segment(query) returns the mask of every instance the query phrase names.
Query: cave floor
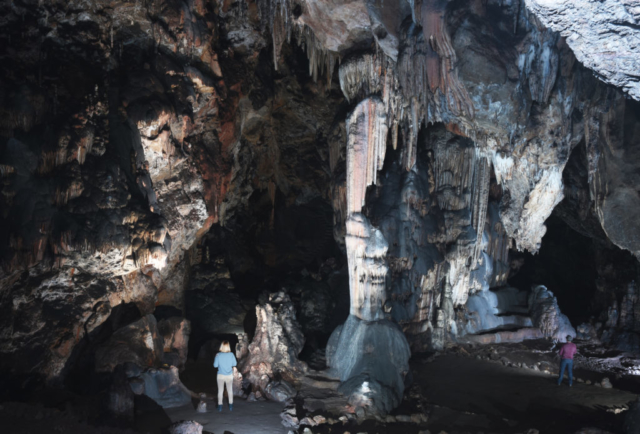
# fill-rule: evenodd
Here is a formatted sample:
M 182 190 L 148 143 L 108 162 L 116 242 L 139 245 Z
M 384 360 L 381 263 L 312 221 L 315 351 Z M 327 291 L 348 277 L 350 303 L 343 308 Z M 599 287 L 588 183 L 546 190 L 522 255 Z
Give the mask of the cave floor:
M 229 411 L 226 401 L 222 412 L 218 412 L 216 408 L 216 401 L 207 399 L 208 413 L 197 413 L 193 405 L 165 410 L 172 422 L 184 420 L 195 420 L 204 426 L 203 430 L 209 433 L 216 434 L 287 434 L 288 430 L 282 425 L 280 415 L 283 405 L 279 403 L 266 401 L 248 402 L 242 399 L 235 399 L 233 412 Z
M 280 403 L 265 401 L 249 402 L 244 399 L 236 397 L 234 401 L 234 411 L 229 413 L 226 394 L 224 400 L 223 412 L 217 412 L 217 393 L 216 372 L 211 363 L 200 361 L 188 363 L 186 369 L 181 375 L 181 380 L 190 390 L 198 394 L 204 393 L 208 396 L 206 400 L 209 411 L 205 413 L 198 413 L 194 410 L 198 401 L 194 401 L 193 405 L 165 410 L 172 422 L 183 420 L 195 420 L 201 423 L 205 431 L 214 434 L 277 434 L 282 433 L 286 434 L 288 430 L 282 425 L 280 415 L 284 405 Z
M 482 347 L 474 351 L 451 351 L 434 358 L 416 355 L 411 363 L 413 382 L 400 407 L 394 411 L 393 415 L 412 414 L 426 409 L 429 421 L 423 425 L 408 423 L 383 423 L 369 419 L 358 426 L 340 424 L 333 426 L 324 425 L 312 428 L 312 433 L 363 433 L 414 434 L 427 429 L 434 434 L 444 431 L 449 434 L 475 433 L 524 433 L 533 428 L 544 434 L 570 434 L 588 426 L 618 433 L 625 414 L 624 409 L 639 396 L 623 388 L 620 380 L 614 381 L 615 389 L 606 389 L 574 381 L 573 387 L 569 388 L 566 382 L 560 387 L 556 385 L 557 375 L 531 369 L 506 366 L 500 361 L 478 360 L 476 352 L 484 354 L 494 349 L 489 347 Z M 207 363 L 190 363 L 181 376 L 183 382 L 195 393 L 206 393 L 209 413 L 196 413 L 197 399 L 189 406 L 165 410 L 161 430 L 171 422 L 182 420 L 194 420 L 202 423 L 205 432 L 216 434 L 286 434 L 289 430 L 281 424 L 280 413 L 284 404 L 264 401 L 250 402 L 236 397 L 233 412 L 229 412 L 226 403 L 221 414 L 216 409 L 216 395 L 215 372 Z M 539 348 L 525 345 L 498 345 L 499 354 L 510 353 L 512 362 L 530 365 L 540 363 L 541 369 L 551 368 L 551 352 L 545 343 Z M 301 385 L 301 393 L 306 400 L 335 401 L 330 389 L 312 377 Z M 574 373 L 575 378 L 603 378 L 603 374 L 578 369 Z M 145 424 L 144 432 L 160 432 Z M 330 407 L 341 406 L 334 402 Z
M 450 354 L 445 354 L 428 363 L 414 362 L 412 368 L 415 383 L 420 386 L 422 395 L 428 403 L 433 405 L 429 419 L 428 428 L 437 433 L 441 428 L 449 433 L 486 431 L 510 433 L 523 432 L 533 427 L 543 433 L 572 433 L 582 428 L 593 427 L 618 432 L 624 413 L 615 414 L 611 411 L 629 404 L 637 398 L 635 394 L 617 389 L 605 389 L 575 382 L 572 388 L 568 387 L 566 377 L 562 386 L 556 386 L 557 376 L 530 369 L 508 367 L 498 363 Z

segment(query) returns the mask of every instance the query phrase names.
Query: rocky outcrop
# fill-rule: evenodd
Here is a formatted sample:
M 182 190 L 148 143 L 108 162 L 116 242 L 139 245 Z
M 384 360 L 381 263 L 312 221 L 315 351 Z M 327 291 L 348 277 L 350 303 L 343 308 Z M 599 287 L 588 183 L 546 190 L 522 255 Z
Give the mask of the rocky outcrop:
M 95 370 L 99 372 L 112 372 L 119 364 L 132 363 L 142 367 L 158 367 L 162 362 L 164 345 L 162 335 L 158 332 L 157 321 L 153 315 L 148 315 L 129 325 L 115 331 L 109 340 L 97 350 Z
M 47 381 L 57 384 L 62 380 L 67 363 L 71 357 L 75 346 L 88 334 L 94 331 L 107 320 L 111 311 L 112 303 L 119 303 L 117 287 L 112 283 L 75 269 L 71 269 L 64 273 L 50 270 L 32 269 L 33 270 L 5 277 L 0 285 L 0 308 L 3 312 L 0 316 L 0 364 L 5 372 L 24 372 L 35 366 L 39 366 L 38 370 Z
M 154 400 L 158 404 L 164 408 L 181 407 L 190 404 L 193 396 L 192 392 L 188 390 L 180 380 L 178 370 L 175 366 L 166 369 L 164 368 L 157 369 L 153 368 L 145 371 L 134 377 L 130 377 L 131 389 L 138 395 L 143 394 Z
M 529 296 L 529 307 L 531 317 L 535 326 L 540 329 L 545 337 L 565 343 L 567 335 L 575 338 L 577 333 L 566 316 L 560 312 L 557 301 L 552 292 L 542 285 L 533 288 Z
M 163 339 L 163 362 L 170 365 L 175 366 L 182 370 L 187 362 L 189 336 L 191 331 L 190 321 L 179 317 L 172 317 L 158 322 L 158 331 Z
M 304 347 L 304 336 L 296 319 L 295 310 L 288 295 L 282 291 L 269 295 L 267 300 L 256 306 L 257 324 L 253 339 L 248 346 L 247 354 L 242 356 L 238 353 L 239 363 L 239 370 L 248 381 L 253 385 L 254 391 L 263 391 L 272 380 L 281 379 L 291 382 L 307 371 L 306 363 L 299 361 L 298 356 Z
M 606 313 L 606 321 L 601 330 L 599 329 L 601 341 L 622 351 L 635 352 L 640 351 L 640 304 L 638 300 L 638 289 L 634 280 L 626 285 L 626 288 L 619 304 L 616 299 L 612 304 Z
M 622 90 L 635 100 L 640 100 L 640 84 L 636 72 L 640 66 L 640 59 L 637 55 L 637 45 L 640 40 L 640 7 L 631 0 L 611 0 L 603 1 L 588 0 L 552 2 L 541 0 L 526 0 L 525 4 L 546 26 L 558 32 L 564 37 L 579 61 L 594 72 L 606 82 Z
M 170 434 L 202 434 L 203 430 L 203 426 L 199 423 L 195 421 L 183 421 L 172 424 L 168 429 Z

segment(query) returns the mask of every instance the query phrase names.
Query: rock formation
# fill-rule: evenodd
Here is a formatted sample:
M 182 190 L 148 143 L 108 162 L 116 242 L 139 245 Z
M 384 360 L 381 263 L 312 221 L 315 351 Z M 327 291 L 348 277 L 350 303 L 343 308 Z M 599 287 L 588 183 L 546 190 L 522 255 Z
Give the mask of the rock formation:
M 125 327 L 118 329 L 104 345 L 97 350 L 96 357 L 96 364 L 95 368 L 97 372 L 112 372 L 119 364 L 132 363 L 142 367 L 157 367 L 162 363 L 164 346 L 162 335 L 158 331 L 156 318 L 152 315 L 148 315 L 143 318 Z
M 178 317 L 173 317 L 162 320 L 158 323 L 158 330 L 163 338 L 163 363 L 175 366 L 182 370 L 187 360 L 189 336 L 191 332 L 190 322 L 184 318 Z
M 540 329 L 545 337 L 562 342 L 566 342 L 566 336 L 576 337 L 576 332 L 566 316 L 560 313 L 557 301 L 552 292 L 548 291 L 546 287 L 540 285 L 533 288 L 529 297 L 529 308 L 534 325 Z
M 158 404 L 164 408 L 180 407 L 191 403 L 192 393 L 184 386 L 180 380 L 177 368 L 173 366 L 169 368 L 149 369 L 143 372 L 137 377 L 130 378 L 133 391 L 138 395 L 143 394 L 154 400 Z
M 389 269 L 386 263 L 388 244 L 380 230 L 372 226 L 366 216 L 360 213 L 365 203 L 367 186 L 376 183 L 378 169 L 383 166 L 386 149 L 387 129 L 385 107 L 379 99 L 367 98 L 358 104 L 347 120 L 347 177 L 346 196 L 347 210 L 345 243 L 349 270 L 350 314 L 345 324 L 334 330 L 327 347 L 327 364 L 339 377 L 342 382 L 341 389 L 353 406 L 364 408 L 371 413 L 388 412 L 400 403 L 404 389 L 404 377 L 408 372 L 408 361 L 410 353 L 406 339 L 398 327 L 386 319 L 383 307 L 386 301 L 387 291 L 386 280 Z
M 640 83 L 637 78 L 636 72 L 640 66 L 636 53 L 640 36 L 640 10 L 638 5 L 630 0 L 609 0 L 602 2 L 590 0 L 583 0 L 571 2 L 553 2 L 537 0 L 528 0 L 524 3 L 546 26 L 560 33 L 566 40 L 580 63 L 593 70 L 606 82 L 615 86 L 636 100 L 640 100 Z
M 264 302 L 256 307 L 257 323 L 254 337 L 248 348 L 246 355 L 241 355 L 242 351 L 236 351 L 239 359 L 239 370 L 243 375 L 254 387 L 256 391 L 264 392 L 270 382 L 280 379 L 292 382 L 307 370 L 306 364 L 297 358 L 304 346 L 304 337 L 297 322 L 294 308 L 288 295 L 283 292 L 271 293 Z

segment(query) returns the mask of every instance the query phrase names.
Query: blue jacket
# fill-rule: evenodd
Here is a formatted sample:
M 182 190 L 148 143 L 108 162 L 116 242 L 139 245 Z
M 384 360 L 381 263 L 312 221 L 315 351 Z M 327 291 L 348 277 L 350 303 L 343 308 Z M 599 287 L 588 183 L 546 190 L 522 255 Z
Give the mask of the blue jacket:
M 236 366 L 237 362 L 234 354 L 230 352 L 226 353 L 220 351 L 215 357 L 213 366 L 218 369 L 218 375 L 230 375 L 234 372 L 232 368 Z

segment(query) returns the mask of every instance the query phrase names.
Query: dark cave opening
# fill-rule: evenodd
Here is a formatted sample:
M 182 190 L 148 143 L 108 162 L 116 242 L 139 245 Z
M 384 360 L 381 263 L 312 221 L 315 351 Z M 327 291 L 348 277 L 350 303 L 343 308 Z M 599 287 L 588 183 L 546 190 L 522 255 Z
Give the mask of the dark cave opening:
M 540 250 L 536 255 L 528 252 L 513 255 L 524 259 L 524 263 L 516 275 L 508 280 L 509 284 L 521 290 L 529 290 L 532 285 L 543 285 L 553 292 L 563 313 L 567 315 L 574 326 L 586 321 L 592 316 L 598 313 L 592 303 L 593 297 L 597 290 L 596 283 L 598 277 L 594 241 L 578 233 L 572 229 L 558 217 L 553 215 L 546 221 L 547 231 L 542 241 Z
M 629 283 L 637 279 L 639 263 L 632 253 L 616 246 L 608 239 L 596 215 L 590 198 L 588 174 L 589 168 L 586 145 L 583 141 L 573 149 L 563 172 L 564 198 L 556 207 L 545 223 L 547 228 L 538 254 L 510 252 L 512 264 L 519 262 L 523 265 L 509 277 L 508 284 L 522 290 L 530 290 L 533 285 L 544 285 L 556 296 L 562 313 L 566 314 L 574 327 L 584 323 L 606 321 L 609 307 L 622 301 Z

